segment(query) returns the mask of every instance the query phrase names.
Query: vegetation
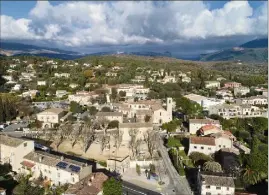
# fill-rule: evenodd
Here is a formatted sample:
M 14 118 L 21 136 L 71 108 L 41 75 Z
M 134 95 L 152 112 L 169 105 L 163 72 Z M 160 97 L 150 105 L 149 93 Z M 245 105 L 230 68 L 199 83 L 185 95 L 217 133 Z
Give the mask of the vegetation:
M 166 143 L 167 147 L 171 148 L 175 147 L 176 148 L 183 146 L 182 145 L 180 141 L 180 140 L 177 139 L 173 137 L 169 137 L 167 141 L 167 145 Z
M 137 163 L 136 166 L 136 171 L 139 176 L 141 175 L 141 169 L 139 165 Z
M 167 123 L 162 124 L 162 129 L 168 130 L 166 131 L 168 132 L 175 132 L 178 126 L 180 126 L 182 123 L 182 121 L 178 119 L 174 119 L 176 120 L 173 120 Z
M 210 161 L 213 159 L 209 156 L 205 154 L 198 152 L 192 152 L 189 156 L 189 157 L 195 164 L 196 165 L 203 165 L 205 162 Z
M 220 164 L 217 162 L 212 161 L 209 161 L 205 162 L 203 166 L 203 170 L 213 172 L 222 172 L 222 168 Z
M 109 179 L 105 182 L 104 181 L 103 188 L 103 195 L 117 195 L 122 194 L 122 183 L 119 181 L 118 181 L 112 177 Z

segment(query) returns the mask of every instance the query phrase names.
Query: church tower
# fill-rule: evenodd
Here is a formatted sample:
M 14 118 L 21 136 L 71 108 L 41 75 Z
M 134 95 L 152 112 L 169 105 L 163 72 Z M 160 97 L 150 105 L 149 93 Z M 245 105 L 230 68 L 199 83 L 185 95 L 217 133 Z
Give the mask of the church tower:
M 167 108 L 168 109 L 166 109 L 168 114 L 169 120 L 170 122 L 172 119 L 172 113 L 173 103 L 173 99 L 170 97 L 167 98 L 167 104 L 166 102 Z

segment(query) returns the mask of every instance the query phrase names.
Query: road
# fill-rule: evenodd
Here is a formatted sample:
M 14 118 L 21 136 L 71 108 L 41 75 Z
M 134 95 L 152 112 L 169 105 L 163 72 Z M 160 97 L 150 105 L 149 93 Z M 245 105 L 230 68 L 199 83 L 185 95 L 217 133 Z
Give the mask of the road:
M 131 183 L 124 181 L 123 182 L 123 194 L 126 195 L 161 195 L 161 193 L 160 193 L 146 189 L 143 188 L 135 185 Z
M 3 132 L 13 132 L 17 129 L 22 128 L 24 128 L 28 126 L 28 123 L 20 123 L 16 124 L 12 124 L 8 126 L 4 129 L 3 128 Z
M 159 145 L 159 150 L 163 159 L 163 161 L 167 169 L 169 177 L 170 177 L 170 182 L 173 184 L 176 194 L 185 195 L 190 195 L 192 194 L 188 181 L 187 182 L 186 178 L 182 177 L 178 174 L 171 161 L 167 151 L 163 144 L 163 142 L 161 136 L 159 136 L 159 142 L 158 147 Z

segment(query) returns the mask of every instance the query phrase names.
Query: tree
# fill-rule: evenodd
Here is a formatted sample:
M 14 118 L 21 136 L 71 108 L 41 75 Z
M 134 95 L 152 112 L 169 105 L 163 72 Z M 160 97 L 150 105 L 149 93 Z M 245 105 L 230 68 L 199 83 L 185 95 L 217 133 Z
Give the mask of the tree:
M 198 152 L 192 152 L 189 156 L 190 159 L 194 161 L 195 164 L 199 165 L 203 165 L 205 162 L 210 161 L 213 159 L 209 156 L 205 154 Z
M 119 121 L 117 120 L 113 120 L 112 122 L 111 120 L 108 126 L 108 129 L 118 128 L 119 126 Z
M 13 193 L 15 195 L 44 195 L 45 190 L 43 190 L 45 189 L 38 186 L 32 186 L 30 180 L 29 182 L 28 177 L 22 176 L 20 176 L 19 179 L 18 183 L 20 183 L 14 188 Z
M 86 78 L 94 77 L 93 76 L 93 71 L 90 69 L 88 69 L 83 72 L 83 73 Z
M 153 154 L 154 152 L 157 148 L 158 141 L 158 137 L 157 133 L 151 130 L 149 130 L 145 132 L 144 135 L 144 141 L 146 142 L 149 154 L 150 154 L 151 158 L 153 158 Z
M 261 181 L 261 176 L 259 172 L 255 170 L 254 170 L 247 166 L 247 167 L 242 170 L 242 178 L 243 182 L 247 185 L 252 185 L 256 184 Z
M 82 108 L 81 107 L 77 102 L 71 101 L 70 104 L 70 111 L 73 113 L 81 113 L 82 112 Z
M 146 123 L 150 121 L 151 117 L 149 115 L 145 115 L 145 118 L 144 119 Z
M 179 120 L 173 120 L 167 123 L 162 124 L 162 129 L 165 129 L 169 132 L 175 132 L 177 128 L 177 125 L 178 127 L 181 123 L 181 121 Z
M 141 169 L 139 165 L 137 163 L 136 166 L 136 171 L 139 176 L 141 175 Z
M 202 110 L 203 110 L 201 106 L 197 103 L 196 102 L 192 102 L 188 99 L 184 97 L 180 97 L 182 98 L 177 98 L 176 101 L 176 105 L 177 109 L 178 109 L 184 113 L 185 114 L 190 116 L 188 117 L 201 116 L 202 114 Z
M 102 107 L 101 112 L 111 112 L 111 109 L 108 107 Z
M 120 97 L 125 97 L 126 96 L 126 92 L 124 91 L 120 91 L 119 93 Z
M 91 106 L 89 109 L 89 111 L 90 115 L 94 116 L 94 114 L 95 116 L 98 111 L 95 106 Z
M 181 141 L 173 137 L 169 137 L 167 143 L 167 147 L 171 148 L 174 147 L 180 147 L 183 145 L 179 142 Z
M 86 153 L 88 149 L 95 139 L 95 132 L 93 128 L 93 125 L 92 125 L 88 123 L 89 124 L 84 124 L 82 129 L 82 133 L 83 149 L 84 153 Z
M 12 168 L 10 164 L 6 163 L 1 165 L 0 163 L 0 176 L 3 176 L 7 174 L 11 171 L 12 171 Z
M 111 91 L 111 96 L 112 100 L 115 100 L 117 97 L 117 89 L 116 88 L 112 88 Z
M 203 166 L 203 170 L 213 172 L 222 172 L 222 168 L 221 166 L 218 162 L 212 161 L 209 161 L 205 162 Z
M 150 164 L 149 166 L 150 170 L 151 175 L 152 174 L 156 173 L 156 168 L 154 164 Z
M 129 131 L 129 135 L 131 139 L 130 138 L 129 144 L 129 148 L 131 149 L 133 157 L 135 156 L 135 150 L 137 138 L 137 130 L 135 129 L 130 129 Z
M 121 182 L 116 180 L 112 177 L 111 178 L 104 182 L 103 187 L 103 195 L 117 195 L 122 194 L 122 184 Z

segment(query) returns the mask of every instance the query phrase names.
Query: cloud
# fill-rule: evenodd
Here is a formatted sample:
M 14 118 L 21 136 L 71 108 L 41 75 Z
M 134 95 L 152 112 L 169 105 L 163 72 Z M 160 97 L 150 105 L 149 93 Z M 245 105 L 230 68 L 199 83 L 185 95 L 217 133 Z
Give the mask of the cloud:
M 190 40 L 201 40 L 222 37 L 241 36 L 258 36 L 267 34 L 267 2 L 263 3 L 258 9 L 254 10 L 247 1 L 231 1 L 226 3 L 223 8 L 210 10 L 207 5 L 203 2 L 196 1 L 192 2 L 177 1 L 165 2 L 153 2 L 149 1 L 139 2 L 130 1 L 110 2 L 66 2 L 56 5 L 52 5 L 47 1 L 38 1 L 36 5 L 30 12 L 28 18 L 15 19 L 10 16 L 1 15 L 1 39 L 38 40 L 53 44 L 74 47 L 83 47 L 93 45 L 103 45 L 146 44 L 150 43 L 165 44 L 181 43 Z

